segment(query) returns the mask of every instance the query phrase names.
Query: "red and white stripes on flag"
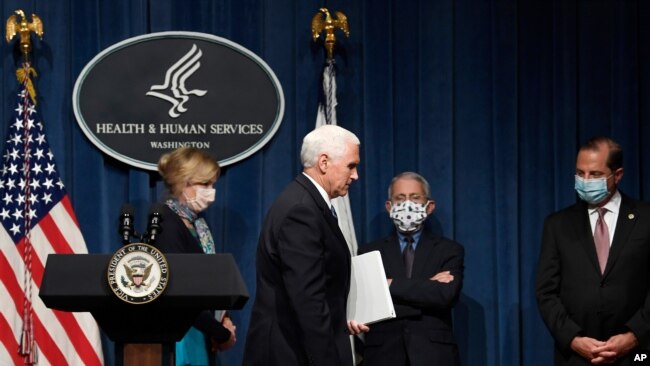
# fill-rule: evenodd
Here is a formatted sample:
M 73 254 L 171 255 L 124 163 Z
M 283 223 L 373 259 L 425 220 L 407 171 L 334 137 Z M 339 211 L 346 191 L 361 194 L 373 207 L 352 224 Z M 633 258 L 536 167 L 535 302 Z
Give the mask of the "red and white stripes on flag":
M 27 77 L 24 76 L 5 143 L 0 170 L 0 365 L 103 365 L 102 347 L 97 324 L 89 313 L 74 313 L 52 310 L 45 307 L 38 294 L 48 253 L 68 254 L 88 252 L 66 191 L 56 169 L 54 158 L 46 138 L 43 126 L 27 88 Z M 31 69 L 28 64 L 23 64 L 22 75 L 28 76 Z M 85 280 L 70 278 L 71 282 Z
M 318 109 L 315 127 L 316 128 L 326 124 L 337 125 L 336 108 L 337 103 L 336 94 L 336 76 L 334 64 L 334 60 L 327 59 L 323 74 L 323 93 L 322 100 L 319 104 Z M 357 254 L 358 245 L 354 228 L 349 198 L 349 194 L 345 196 L 336 198 L 332 200 L 332 204 L 335 208 L 337 215 L 340 228 L 345 238 L 352 256 Z

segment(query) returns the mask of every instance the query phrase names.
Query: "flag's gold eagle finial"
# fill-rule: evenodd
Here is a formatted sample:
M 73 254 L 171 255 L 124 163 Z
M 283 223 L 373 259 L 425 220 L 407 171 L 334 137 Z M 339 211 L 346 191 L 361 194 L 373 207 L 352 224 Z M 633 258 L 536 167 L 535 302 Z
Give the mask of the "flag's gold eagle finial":
M 32 14 L 32 21 L 28 22 L 22 9 L 16 10 L 14 15 L 9 16 L 6 22 L 6 40 L 8 43 L 14 38 L 16 34 L 20 34 L 20 42 L 19 44 L 21 52 L 27 60 L 32 48 L 30 37 L 30 33 L 34 32 L 41 40 L 44 33 L 43 30 L 43 24 L 40 18 L 36 14 Z M 20 19 L 17 18 L 18 15 Z
M 342 12 L 338 11 L 334 12 L 336 19 L 333 19 L 328 9 L 326 8 L 320 8 L 318 13 L 315 14 L 312 19 L 311 26 L 313 41 L 316 41 L 323 30 L 325 31 L 325 47 L 327 51 L 327 59 L 333 59 L 334 46 L 336 41 L 336 37 L 334 31 L 338 28 L 342 30 L 347 37 L 349 37 L 349 27 L 347 17 Z

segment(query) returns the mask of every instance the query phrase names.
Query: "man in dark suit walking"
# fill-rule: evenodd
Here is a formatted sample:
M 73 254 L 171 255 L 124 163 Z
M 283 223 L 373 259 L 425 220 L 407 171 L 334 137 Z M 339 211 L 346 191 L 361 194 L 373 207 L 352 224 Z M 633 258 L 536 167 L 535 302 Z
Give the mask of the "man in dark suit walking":
M 380 251 L 396 313 L 396 318 L 371 325 L 373 330 L 366 334 L 363 355 L 363 366 L 459 366 L 458 350 L 452 332 L 452 308 L 459 296 L 462 287 L 464 264 L 464 249 L 460 244 L 434 234 L 423 228 L 424 220 L 435 210 L 435 202 L 430 199 L 429 183 L 420 175 L 412 172 L 405 172 L 393 178 L 388 191 L 388 201 L 384 204 L 397 229 L 395 234 L 360 248 L 359 254 L 376 250 Z
M 346 195 L 351 182 L 358 179 L 359 149 L 360 142 L 355 135 L 341 127 L 326 125 L 314 130 L 304 138 L 301 153 L 301 159 L 304 169 L 285 189 L 271 207 L 267 215 L 260 235 L 256 263 L 257 290 L 247 337 L 243 366 L 300 366 L 304 365 L 325 366 L 352 366 L 352 356 L 349 335 L 368 331 L 368 327 L 346 318 L 346 304 L 350 281 L 350 253 L 330 201 L 334 198 Z
M 539 310 L 555 341 L 555 365 L 579 365 L 602 364 L 629 365 L 639 344 L 647 345 L 650 335 L 650 205 L 630 198 L 618 191 L 617 186 L 623 176 L 623 157 L 621 147 L 610 138 L 600 137 L 589 140 L 578 151 L 576 163 L 575 189 L 580 198 L 579 202 L 549 216 L 545 219 L 537 276 L 536 293 Z

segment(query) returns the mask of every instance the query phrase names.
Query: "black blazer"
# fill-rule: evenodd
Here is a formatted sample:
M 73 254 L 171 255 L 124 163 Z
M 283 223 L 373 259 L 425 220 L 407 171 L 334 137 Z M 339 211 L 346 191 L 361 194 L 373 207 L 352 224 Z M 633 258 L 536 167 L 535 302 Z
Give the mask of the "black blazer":
M 181 218 L 166 205 L 162 204 L 160 225 L 161 229 L 156 238 L 155 246 L 165 253 L 204 253 L 198 239 L 194 237 L 190 231 L 185 225 Z
M 161 230 L 156 239 L 154 245 L 164 253 L 191 253 L 200 254 L 204 253 L 198 239 L 194 237 L 178 215 L 171 210 L 168 206 L 163 205 L 160 224 Z M 230 331 L 215 319 L 213 311 L 202 311 L 193 326 L 198 329 L 206 335 L 213 338 L 219 343 L 225 343 L 230 337 Z
M 450 366 L 459 364 L 458 350 L 452 333 L 452 318 L 451 311 L 460 294 L 463 282 L 464 260 L 464 248 L 459 244 L 446 238 L 435 236 L 426 230 L 422 234 L 416 248 L 411 280 L 406 278 L 404 265 L 397 235 L 393 235 L 360 248 L 359 254 L 378 250 L 381 254 L 387 277 L 392 279 L 390 290 L 396 312 L 397 318 L 370 325 L 371 330 L 365 336 L 365 343 L 363 352 L 364 366 L 396 366 L 405 365 L 407 356 L 411 366 L 428 365 Z M 449 270 L 455 279 L 447 284 L 430 280 L 436 273 Z
M 587 204 L 582 201 L 549 216 L 545 220 L 537 274 L 536 293 L 540 313 L 556 342 L 555 365 L 588 365 L 589 363 L 570 349 L 570 342 L 576 336 L 587 336 L 604 341 L 613 335 L 633 331 L 641 345 L 647 345 L 650 337 L 650 205 L 622 196 L 622 201 L 605 273 L 601 275 L 589 220 Z M 624 365 L 630 364 L 630 356 L 615 364 Z
M 327 204 L 311 181 L 300 173 L 285 189 L 271 207 L 266 216 L 260 236 L 256 259 L 257 287 L 246 344 L 243 366 L 270 366 L 315 365 L 319 366 L 352 365 L 350 340 L 347 331 L 346 306 L 350 277 L 350 254 L 342 233 Z

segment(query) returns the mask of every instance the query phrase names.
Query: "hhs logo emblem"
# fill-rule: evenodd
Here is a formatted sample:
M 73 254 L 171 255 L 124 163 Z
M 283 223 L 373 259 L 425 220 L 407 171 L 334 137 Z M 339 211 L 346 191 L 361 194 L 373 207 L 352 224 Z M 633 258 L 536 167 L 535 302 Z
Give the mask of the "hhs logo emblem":
M 188 91 L 185 85 L 186 80 L 200 68 L 201 64 L 199 60 L 202 55 L 202 51 L 194 44 L 189 52 L 186 54 L 167 70 L 165 77 L 164 83 L 160 85 L 153 85 L 145 95 L 156 97 L 171 103 L 172 105 L 168 113 L 170 117 L 175 118 L 179 117 L 181 113 L 186 112 L 187 108 L 183 105 L 189 100 L 189 95 L 194 95 L 200 97 L 204 96 L 208 90 L 193 89 Z M 167 93 L 158 92 L 158 90 L 163 91 L 167 91 Z
M 206 150 L 218 160 L 222 167 L 246 158 L 262 148 L 273 136 L 280 126 L 284 111 L 284 99 L 280 82 L 268 65 L 253 52 L 229 40 L 209 34 L 190 32 L 160 32 L 133 37 L 114 44 L 97 55 L 84 67 L 75 84 L 73 95 L 73 108 L 81 130 L 100 150 L 118 160 L 139 168 L 156 171 L 159 157 L 164 153 L 182 146 L 194 147 Z

